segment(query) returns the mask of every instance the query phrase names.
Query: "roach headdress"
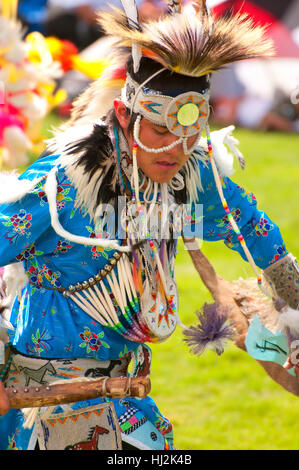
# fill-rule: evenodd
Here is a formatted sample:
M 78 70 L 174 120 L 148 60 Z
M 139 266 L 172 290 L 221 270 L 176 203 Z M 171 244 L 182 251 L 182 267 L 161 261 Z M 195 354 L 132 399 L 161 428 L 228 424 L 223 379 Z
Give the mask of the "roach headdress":
M 272 54 L 272 44 L 264 38 L 264 30 L 261 26 L 253 28 L 252 20 L 244 15 L 238 15 L 227 18 L 214 19 L 209 13 L 204 2 L 197 2 L 194 9 L 181 8 L 180 2 L 169 2 L 169 12 L 156 21 L 150 21 L 146 23 L 139 23 L 135 1 L 123 1 L 125 13 L 116 9 L 111 12 L 103 13 L 100 18 L 100 23 L 106 34 L 116 38 L 116 46 L 126 53 L 132 55 L 133 65 L 133 73 L 127 72 L 126 84 L 123 90 L 122 99 L 132 113 L 138 114 L 134 131 L 134 137 L 138 146 L 149 152 L 158 153 L 169 148 L 148 148 L 139 140 L 139 124 L 142 116 L 158 125 L 164 126 L 179 138 L 171 146 L 183 143 L 185 154 L 191 154 L 198 143 L 188 147 L 187 138 L 196 134 L 199 138 L 208 121 L 209 113 L 209 79 L 203 90 L 201 77 L 208 77 L 212 73 L 233 62 L 258 57 L 265 57 Z M 144 74 L 145 61 L 140 60 L 143 56 L 150 59 L 159 67 L 153 72 L 145 73 L 146 78 L 140 79 Z M 178 81 L 182 82 L 182 77 L 186 77 L 186 85 L 182 84 L 175 93 L 169 91 L 169 81 Z M 151 83 L 158 76 L 165 84 L 156 89 Z M 190 85 L 187 78 L 195 79 Z
M 164 67 L 181 74 L 197 77 L 207 74 L 235 61 L 272 55 L 272 43 L 264 38 L 264 27 L 254 27 L 251 19 L 245 15 L 239 15 L 214 19 L 203 4 L 203 8 L 171 10 L 157 21 L 150 21 L 146 23 L 137 23 L 129 18 L 120 10 L 115 9 L 111 12 L 103 13 L 100 18 L 100 23 L 107 35 L 117 36 L 119 46 L 123 46 L 129 49 L 133 46 L 138 48 L 140 53 L 136 59 L 136 70 L 140 55 L 147 56 L 160 63 Z

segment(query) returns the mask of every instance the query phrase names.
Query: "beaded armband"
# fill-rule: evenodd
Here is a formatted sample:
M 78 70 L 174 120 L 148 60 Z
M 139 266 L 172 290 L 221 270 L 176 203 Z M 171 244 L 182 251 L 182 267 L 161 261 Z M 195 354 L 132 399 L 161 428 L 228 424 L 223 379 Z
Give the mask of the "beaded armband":
M 298 309 L 299 305 L 299 267 L 297 263 L 296 258 L 291 254 L 289 254 L 282 259 L 276 262 L 264 270 L 264 274 L 267 280 L 278 297 L 282 299 L 293 309 Z

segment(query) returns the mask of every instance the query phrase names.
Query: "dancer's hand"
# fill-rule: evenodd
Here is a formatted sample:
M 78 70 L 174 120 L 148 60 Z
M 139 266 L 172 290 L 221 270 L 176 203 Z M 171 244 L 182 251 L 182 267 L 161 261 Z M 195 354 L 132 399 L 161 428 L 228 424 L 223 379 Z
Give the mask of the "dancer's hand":
M 285 363 L 283 366 L 286 370 L 292 369 L 294 366 L 294 371 L 297 377 L 298 375 L 299 377 L 299 341 L 294 342 L 296 343 L 297 348 L 295 347 L 292 348 L 290 344 L 290 354 Z

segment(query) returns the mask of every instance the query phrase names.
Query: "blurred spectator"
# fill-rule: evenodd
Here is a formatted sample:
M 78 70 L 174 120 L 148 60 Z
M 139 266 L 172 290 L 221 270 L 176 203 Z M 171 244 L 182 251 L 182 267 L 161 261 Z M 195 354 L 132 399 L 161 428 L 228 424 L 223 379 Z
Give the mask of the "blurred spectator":
M 299 4 L 298 0 L 249 0 L 208 0 L 208 4 L 216 15 L 241 12 L 246 13 L 257 23 L 266 25 L 266 34 L 272 39 L 276 53 L 274 58 L 266 60 L 253 60 L 235 63 L 225 70 L 212 75 L 211 86 L 212 117 L 215 124 L 224 125 L 231 123 L 247 128 L 266 130 L 277 130 L 287 132 L 299 132 L 299 109 L 298 104 L 292 102 L 291 95 L 299 86 L 299 48 L 296 40 L 299 21 Z
M 20 19 L 26 28 L 26 32 L 38 31 L 44 34 L 44 26 L 48 15 L 48 11 L 47 0 L 19 0 L 18 7 L 18 15 Z
M 290 95 L 293 87 L 289 86 L 289 94 L 282 90 L 279 84 L 275 84 L 274 76 L 271 73 L 267 74 L 267 62 L 259 61 L 254 61 L 252 64 L 246 63 L 240 65 L 236 64 L 225 70 L 213 75 L 211 81 L 211 119 L 214 124 L 224 126 L 232 124 L 242 127 L 266 131 L 271 130 L 286 132 L 299 132 L 299 106 L 291 102 Z M 248 86 L 250 79 L 255 83 L 255 89 Z M 268 93 L 263 92 L 263 87 L 268 87 Z M 245 80 L 242 76 L 247 75 Z M 287 64 L 285 64 L 287 71 L 288 69 Z M 257 89 L 260 83 L 260 90 Z M 262 73 L 265 68 L 265 74 Z
M 55 36 L 61 39 L 66 39 L 74 43 L 80 51 L 84 49 L 101 37 L 102 37 L 102 32 L 97 22 L 97 13 L 102 10 L 107 8 L 111 5 L 122 8 L 121 0 L 111 0 L 107 1 L 101 0 L 63 0 L 48 0 L 49 16 L 45 26 L 45 34 L 48 36 Z M 136 3 L 138 7 L 140 18 L 143 19 L 151 17 L 156 17 L 160 14 L 161 8 L 161 4 L 160 0 L 137 0 Z
M 26 28 L 26 32 L 39 31 L 46 36 L 54 36 L 60 39 L 65 39 L 70 41 L 77 46 L 80 51 L 84 49 L 102 36 L 102 32 L 97 22 L 97 13 L 102 10 L 107 8 L 111 5 L 122 8 L 121 0 L 35 0 L 19 0 L 18 11 L 18 16 Z M 136 0 L 140 19 L 143 21 L 151 18 L 156 19 L 167 5 L 161 0 Z
M 102 33 L 98 24 L 97 19 L 99 12 L 105 9 L 110 9 L 110 5 L 123 9 L 121 0 L 64 0 L 63 3 L 59 0 L 48 0 L 49 12 L 49 16 L 45 30 L 47 36 L 54 36 L 63 40 L 68 40 L 75 44 L 80 52 L 80 56 L 87 60 L 96 61 L 108 52 L 109 42 L 106 38 L 102 37 Z M 72 106 L 72 102 L 91 81 L 85 75 L 78 71 L 73 70 L 66 73 L 60 83 L 60 85 L 67 93 L 68 99 L 56 110 L 63 118 L 68 116 Z M 140 20 L 143 21 L 158 17 L 167 6 L 165 0 L 136 0 Z

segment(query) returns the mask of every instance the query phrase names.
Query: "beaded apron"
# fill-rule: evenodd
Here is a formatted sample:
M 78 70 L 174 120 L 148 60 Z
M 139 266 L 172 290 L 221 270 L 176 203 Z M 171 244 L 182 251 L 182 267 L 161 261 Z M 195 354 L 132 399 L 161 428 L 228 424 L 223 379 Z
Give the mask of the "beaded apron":
M 123 416 L 117 417 L 113 400 L 95 404 L 97 400 L 87 401 L 71 404 L 48 407 L 21 410 L 24 416 L 24 428 L 33 428 L 40 450 L 118 450 L 122 449 L 121 437 Z M 128 365 L 132 359 L 132 368 L 130 376 L 134 377 L 142 375 L 148 375 L 150 370 L 151 352 L 146 346 L 140 345 L 137 349 L 116 360 L 99 361 L 85 358 L 73 359 L 43 359 L 24 356 L 17 352 L 11 354 L 10 368 L 5 380 L 5 387 L 15 390 L 19 387 L 23 387 L 25 392 L 28 387 L 50 386 L 63 381 L 79 381 L 104 377 L 128 377 Z
M 35 408 L 22 410 L 25 418 L 24 427 L 29 428 L 34 427 L 40 450 L 100 450 L 121 449 L 121 434 L 113 402 L 109 402 L 92 405 L 83 402 L 77 407 L 71 404 L 39 409 Z M 64 381 L 84 380 L 103 376 L 116 377 L 126 375 L 129 358 L 125 357 L 120 359 L 100 362 L 92 359 L 64 359 L 48 360 L 24 356 L 20 354 L 13 354 L 10 369 L 5 382 L 5 387 L 12 387 L 15 391 L 19 387 L 24 387 L 25 392 L 28 387 L 48 386 Z

